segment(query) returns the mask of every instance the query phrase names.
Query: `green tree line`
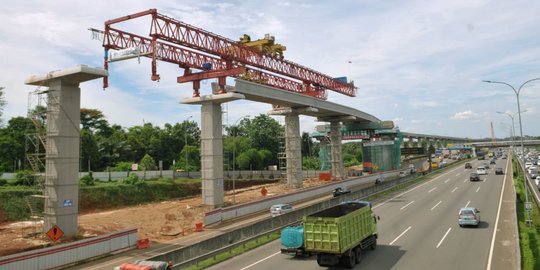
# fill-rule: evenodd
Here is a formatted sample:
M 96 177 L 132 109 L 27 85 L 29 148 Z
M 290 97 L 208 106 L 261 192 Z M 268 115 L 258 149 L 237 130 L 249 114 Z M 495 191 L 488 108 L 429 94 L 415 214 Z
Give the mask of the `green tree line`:
M 167 123 L 162 127 L 147 123 L 126 128 L 119 125 L 109 123 L 101 110 L 82 108 L 80 112 L 81 127 L 80 132 L 80 171 L 126 171 L 130 169 L 132 163 L 139 163 L 139 170 L 156 170 L 160 160 L 164 170 L 183 170 L 196 171 L 200 170 L 200 130 L 196 122 L 187 120 L 180 123 L 171 124 Z M 284 150 L 284 128 L 274 119 L 266 115 L 262 114 L 251 119 L 247 118 L 241 120 L 238 124 L 225 127 L 224 134 L 224 162 L 226 170 L 238 169 L 243 170 L 265 170 L 269 165 L 279 165 L 278 154 Z M 6 125 L 0 128 L 0 172 L 11 172 L 31 169 L 26 160 L 26 154 L 42 150 L 36 150 L 36 146 L 30 142 L 29 135 L 37 132 L 35 121 L 45 123 L 45 119 L 35 119 L 19 116 L 9 120 Z M 304 169 L 319 169 L 318 155 L 319 144 L 309 137 L 305 131 L 302 135 L 302 154 Z M 360 160 L 358 147 L 351 150 L 345 157 L 356 161 Z M 35 111 L 45 111 L 45 108 L 36 108 Z M 350 147 L 343 147 L 347 153 Z

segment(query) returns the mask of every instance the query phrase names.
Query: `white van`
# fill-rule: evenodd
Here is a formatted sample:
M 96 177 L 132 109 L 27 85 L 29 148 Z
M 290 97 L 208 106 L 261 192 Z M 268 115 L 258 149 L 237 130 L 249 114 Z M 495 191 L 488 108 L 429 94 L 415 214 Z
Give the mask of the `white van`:
M 476 171 L 478 175 L 486 175 L 487 173 L 486 169 L 483 167 L 478 167 Z
M 527 169 L 532 166 L 534 165 L 530 162 L 526 162 L 525 164 L 525 168 Z

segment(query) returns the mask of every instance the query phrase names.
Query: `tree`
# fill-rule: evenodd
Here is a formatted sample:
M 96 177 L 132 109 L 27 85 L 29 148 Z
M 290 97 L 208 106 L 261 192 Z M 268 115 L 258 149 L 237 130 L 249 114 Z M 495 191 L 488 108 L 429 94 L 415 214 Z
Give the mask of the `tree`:
M 26 135 L 30 133 L 36 133 L 35 128 L 31 120 L 25 117 L 14 117 L 8 121 L 7 127 L 0 129 L 0 170 L 5 171 L 11 170 L 14 171 L 14 163 L 19 163 L 19 161 L 23 164 L 25 163 L 26 155 L 26 145 L 28 148 L 28 153 L 35 153 L 35 146 L 31 143 L 27 143 L 27 139 Z M 39 147 L 43 147 L 38 141 L 34 141 Z
M 155 161 L 150 155 L 146 154 L 141 160 L 139 164 L 140 168 L 140 170 L 157 170 L 156 162 Z
M 266 115 L 262 114 L 252 119 L 243 119 L 240 124 L 240 128 L 245 128 L 248 138 L 250 138 L 252 147 L 256 149 L 266 149 L 272 152 L 272 159 L 269 165 L 278 163 L 277 156 L 279 150 L 280 140 L 283 140 L 284 128 L 275 120 Z
M 176 168 L 181 170 L 185 170 L 186 168 L 186 151 L 188 156 L 187 165 L 189 171 L 199 171 L 201 163 L 200 158 L 200 152 L 198 147 L 190 145 L 188 145 L 183 148 L 178 157 L 178 161 L 176 164 Z
M 88 130 L 92 133 L 98 132 L 99 133 L 105 133 L 109 135 L 108 130 L 109 132 L 109 124 L 105 118 L 104 114 L 100 110 L 94 109 L 80 108 L 80 118 L 82 129 Z
M 244 152 L 239 155 L 236 159 L 236 163 L 241 170 L 243 170 L 260 169 L 261 165 L 261 157 L 258 152 L 256 148 L 251 148 Z
M 81 149 L 80 157 L 81 159 L 81 164 L 80 169 L 81 171 L 102 170 L 103 167 L 100 161 L 100 155 L 97 142 L 95 137 L 89 130 L 83 129 L 80 131 Z
M 302 155 L 303 157 L 308 156 L 313 156 L 313 142 L 309 135 L 310 134 L 306 132 L 302 132 L 301 139 L 301 149 Z

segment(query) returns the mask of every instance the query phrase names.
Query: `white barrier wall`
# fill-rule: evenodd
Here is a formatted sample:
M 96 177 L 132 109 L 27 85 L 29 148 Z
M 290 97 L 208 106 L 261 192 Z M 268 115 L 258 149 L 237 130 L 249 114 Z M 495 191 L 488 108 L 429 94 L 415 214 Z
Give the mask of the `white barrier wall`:
M 396 171 L 392 171 L 384 173 L 356 178 L 337 182 L 331 182 L 325 186 L 321 186 L 308 188 L 292 193 L 266 198 L 248 203 L 217 209 L 206 213 L 204 221 L 205 226 L 231 219 L 241 216 L 267 210 L 274 204 L 287 203 L 291 203 L 318 196 L 325 196 L 331 194 L 332 190 L 338 187 L 345 186 L 349 187 L 361 184 L 375 181 L 375 179 L 381 176 L 385 178 L 395 176 L 400 172 Z
M 104 255 L 112 252 L 135 247 L 137 242 L 137 229 L 127 229 L 129 230 L 120 231 L 109 234 L 86 239 L 78 241 L 30 251 L 15 254 L 6 256 L 0 257 L 0 270 L 38 270 L 55 268 L 71 264 L 94 257 Z

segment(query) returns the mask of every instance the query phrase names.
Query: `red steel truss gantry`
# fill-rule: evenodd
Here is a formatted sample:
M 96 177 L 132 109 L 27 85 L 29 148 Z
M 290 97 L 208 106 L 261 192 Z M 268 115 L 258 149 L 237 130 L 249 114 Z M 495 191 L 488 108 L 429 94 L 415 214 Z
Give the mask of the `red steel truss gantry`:
M 152 80 L 159 80 L 160 76 L 157 72 L 157 60 L 173 63 L 184 69 L 183 74 L 176 79 L 178 83 L 193 82 L 194 96 L 199 96 L 200 81 L 205 79 L 218 78 L 220 93 L 224 93 L 225 79 L 229 76 L 240 78 L 274 87 L 323 99 L 327 98 L 327 89 L 349 96 L 355 96 L 356 88 L 352 83 L 346 83 L 316 71 L 292 62 L 267 55 L 253 48 L 248 47 L 240 43 L 163 15 L 158 13 L 156 8 L 111 20 L 105 22 L 103 45 L 105 52 L 104 67 L 108 70 L 109 50 L 118 50 L 137 47 L 140 55 L 152 58 Z M 149 37 L 144 37 L 114 28 L 110 25 L 148 15 L 152 17 Z M 104 88 L 108 87 L 108 79 L 104 77 Z M 193 68 L 200 71 L 193 73 Z

